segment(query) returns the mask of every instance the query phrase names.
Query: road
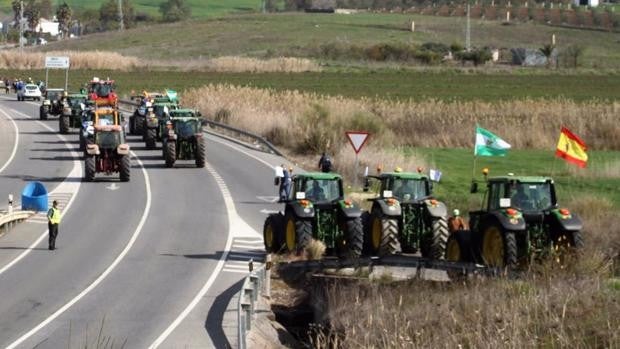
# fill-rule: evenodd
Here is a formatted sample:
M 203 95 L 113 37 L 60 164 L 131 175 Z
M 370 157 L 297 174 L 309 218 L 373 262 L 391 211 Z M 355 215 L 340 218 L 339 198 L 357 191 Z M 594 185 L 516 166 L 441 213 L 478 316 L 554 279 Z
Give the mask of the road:
M 40 123 L 37 104 L 0 99 L 0 123 L 3 139 L 0 143 L 0 168 L 10 157 L 16 136 L 7 130 L 14 120 L 19 131 L 17 152 L 8 165 L 0 174 L 0 196 L 19 192 L 27 180 L 41 180 L 68 207 L 63 216 L 56 251 L 47 251 L 44 217 L 35 217 L 0 239 L 0 346 L 25 348 L 94 347 L 101 342 L 129 348 L 225 347 L 227 343 L 222 331 L 222 318 L 226 305 L 238 290 L 249 258 L 259 259 L 263 254 L 261 230 L 266 211 L 277 210 L 279 206 L 270 202 L 277 189 L 272 184 L 273 171 L 270 166 L 283 162 L 279 158 L 249 149 L 214 136 L 207 136 L 207 169 L 196 169 L 191 162 L 180 161 L 175 169 L 165 169 L 160 150 L 147 150 L 137 136 L 127 137 L 133 151 L 131 182 L 121 183 L 115 178 L 101 178 L 95 183 L 81 183 L 82 167 L 76 134 L 58 137 L 56 117 Z

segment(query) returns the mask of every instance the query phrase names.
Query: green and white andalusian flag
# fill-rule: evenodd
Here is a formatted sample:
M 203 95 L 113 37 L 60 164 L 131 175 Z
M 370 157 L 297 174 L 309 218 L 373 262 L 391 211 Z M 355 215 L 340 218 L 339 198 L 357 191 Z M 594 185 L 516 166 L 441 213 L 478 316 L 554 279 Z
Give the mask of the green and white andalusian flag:
M 476 139 L 475 146 L 474 155 L 479 156 L 504 156 L 511 147 L 511 145 L 506 142 L 502 139 L 487 130 L 480 127 L 476 126 Z

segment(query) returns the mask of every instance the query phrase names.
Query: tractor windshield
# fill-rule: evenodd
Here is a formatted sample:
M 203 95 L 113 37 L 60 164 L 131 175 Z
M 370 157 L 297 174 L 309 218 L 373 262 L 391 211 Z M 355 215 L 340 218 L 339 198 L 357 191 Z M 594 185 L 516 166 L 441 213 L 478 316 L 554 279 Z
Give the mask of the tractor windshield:
M 121 132 L 111 132 L 105 131 L 103 132 L 98 132 L 96 135 L 96 143 L 100 148 L 107 149 L 116 148 L 121 142 Z
M 319 179 L 308 179 L 305 184 L 305 194 L 306 198 L 310 200 L 315 202 L 324 201 L 332 201 L 340 199 L 341 195 L 339 182 L 337 180 Z
M 95 84 L 95 85 L 93 89 L 97 96 L 102 97 L 106 97 L 111 93 L 113 89 L 112 85 L 108 84 Z
M 392 190 L 394 196 L 401 201 L 414 201 L 428 196 L 429 194 L 427 191 L 427 186 L 425 181 L 416 179 L 407 179 L 395 178 L 389 187 L 390 190 Z
M 115 124 L 114 115 L 112 114 L 100 114 L 98 117 L 97 125 L 113 125 Z
M 61 99 L 62 95 L 62 91 L 48 91 L 47 94 L 47 99 L 52 100 L 57 100 Z
M 74 98 L 69 97 L 71 98 L 68 98 L 68 101 L 71 106 L 71 107 L 79 108 L 81 103 L 85 103 L 85 98 L 78 98 L 72 97 Z
M 548 209 L 554 206 L 555 202 L 552 202 L 552 192 L 551 183 L 547 182 L 543 183 L 532 183 L 516 182 L 511 184 L 510 189 L 511 206 L 527 211 L 540 211 Z
M 174 122 L 175 126 L 175 130 L 177 134 L 180 138 L 188 138 L 192 136 L 198 132 L 197 121 L 193 119 L 186 120 L 182 119 L 180 120 L 175 120 Z

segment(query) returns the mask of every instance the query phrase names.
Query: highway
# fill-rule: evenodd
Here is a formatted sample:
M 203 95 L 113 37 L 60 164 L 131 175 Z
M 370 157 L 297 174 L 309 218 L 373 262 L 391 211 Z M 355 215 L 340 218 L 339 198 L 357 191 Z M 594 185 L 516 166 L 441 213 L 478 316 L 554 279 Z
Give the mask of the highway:
M 97 343 L 129 348 L 227 347 L 222 321 L 225 308 L 240 286 L 240 281 L 246 274 L 248 258 L 261 259 L 263 254 L 261 231 L 266 212 L 279 209 L 280 205 L 272 203 L 276 190 L 272 183 L 273 173 L 272 166 L 282 162 L 280 158 L 253 150 L 212 135 L 207 136 L 207 165 L 205 169 L 196 169 L 192 162 L 179 161 L 173 169 L 165 168 L 160 150 L 146 150 L 139 137 L 129 135 L 128 140 L 133 152 L 131 182 L 120 183 L 116 177 L 100 178 L 93 183 L 81 182 L 83 172 L 77 132 L 62 137 L 57 134 L 58 121 L 55 117 L 43 122 L 38 121 L 38 104 L 0 99 L 0 177 L 0 200 L 12 192 L 17 197 L 27 180 L 42 180 L 65 210 L 55 251 L 48 251 L 44 215 L 37 216 L 0 238 L 0 347 L 21 348 L 97 347 Z

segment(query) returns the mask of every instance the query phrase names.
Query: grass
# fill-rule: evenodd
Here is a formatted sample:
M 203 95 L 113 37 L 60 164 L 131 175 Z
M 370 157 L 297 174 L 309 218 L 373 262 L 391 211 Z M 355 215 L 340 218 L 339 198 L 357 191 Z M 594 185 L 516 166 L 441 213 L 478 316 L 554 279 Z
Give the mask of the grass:
M 321 46 L 329 43 L 347 45 L 369 45 L 381 43 L 421 44 L 427 42 L 438 42 L 446 44 L 464 43 L 465 18 L 458 18 L 415 15 L 363 13 L 352 15 L 337 15 L 290 13 L 275 14 L 255 14 L 233 15 L 207 20 L 198 20 L 162 25 L 147 26 L 122 32 L 113 32 L 91 35 L 89 40 L 68 40 L 48 45 L 42 50 L 113 50 L 126 55 L 133 55 L 143 58 L 162 59 L 171 61 L 188 58 L 241 55 L 258 57 L 285 56 L 313 56 Z M 472 45 L 502 48 L 523 47 L 537 49 L 550 41 L 551 35 L 555 33 L 559 50 L 571 45 L 579 45 L 586 48 L 583 58 L 583 66 L 590 68 L 620 68 L 620 51 L 615 33 L 559 28 L 530 23 L 519 23 L 505 27 L 498 21 L 472 20 Z M 413 33 L 408 30 L 411 20 L 415 20 L 417 30 Z M 192 38 L 189 40 L 179 40 L 179 38 Z
M 261 4 L 259 0 L 236 0 L 216 1 L 194 0 L 185 0 L 192 10 L 192 17 L 197 18 L 208 18 L 221 16 L 233 12 L 238 12 L 257 11 Z M 159 16 L 159 4 L 165 0 L 131 0 L 136 13 L 145 13 L 154 16 Z M 82 8 L 83 9 L 99 9 L 103 1 L 83 0 L 64 0 L 74 9 Z M 5 13 L 12 14 L 11 4 L 11 0 L 0 0 L 0 11 Z M 54 0 L 52 4 L 56 5 L 58 1 Z
M 381 70 L 368 72 L 330 72 L 293 74 L 285 73 L 267 73 L 261 74 L 243 73 L 182 72 L 166 71 L 137 71 L 126 72 L 103 70 L 70 70 L 70 87 L 74 89 L 95 76 L 108 76 L 116 80 L 121 94 L 128 94 L 132 90 L 173 88 L 179 91 L 200 87 L 207 84 L 227 84 L 260 88 L 268 88 L 280 91 L 289 90 L 352 98 L 359 98 L 363 97 L 399 100 L 422 100 L 431 98 L 445 101 L 458 100 L 468 101 L 473 100 L 490 101 L 511 100 L 529 98 L 552 98 L 563 97 L 574 101 L 601 100 L 617 100 L 620 93 L 620 75 L 611 75 L 603 76 L 595 74 L 563 75 L 532 75 L 528 76 L 500 74 L 465 74 L 450 72 L 430 72 Z M 37 79 L 45 80 L 45 71 L 39 70 L 26 71 L 0 69 L 0 76 L 23 77 L 27 75 Z M 60 71 L 50 71 L 50 80 L 64 82 L 64 73 Z

